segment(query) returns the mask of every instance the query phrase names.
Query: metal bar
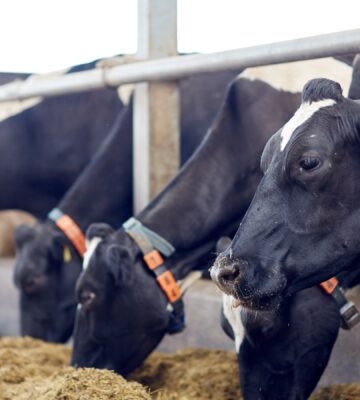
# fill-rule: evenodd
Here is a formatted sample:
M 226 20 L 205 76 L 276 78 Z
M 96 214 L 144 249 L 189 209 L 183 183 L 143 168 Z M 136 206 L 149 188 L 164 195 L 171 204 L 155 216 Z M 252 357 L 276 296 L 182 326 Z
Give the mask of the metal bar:
M 176 82 L 155 82 L 153 83 L 143 83 L 136 85 L 134 107 L 134 203 L 135 211 L 140 211 L 169 181 L 178 171 L 180 161 L 179 150 L 179 96 Z M 138 59 L 152 59 L 177 55 L 177 0 L 138 0 Z
M 194 74 L 241 68 L 332 56 L 349 53 L 355 53 L 360 51 L 360 29 L 346 31 L 275 43 L 240 49 L 209 54 L 181 56 L 142 62 L 109 68 L 76 73 L 57 78 L 52 78 L 31 82 L 31 81 L 14 85 L 9 89 L 5 88 L 0 90 L 0 101 L 20 99 L 36 96 L 49 96 L 82 91 L 109 86 L 118 86 L 122 84 L 150 81 L 171 80 Z

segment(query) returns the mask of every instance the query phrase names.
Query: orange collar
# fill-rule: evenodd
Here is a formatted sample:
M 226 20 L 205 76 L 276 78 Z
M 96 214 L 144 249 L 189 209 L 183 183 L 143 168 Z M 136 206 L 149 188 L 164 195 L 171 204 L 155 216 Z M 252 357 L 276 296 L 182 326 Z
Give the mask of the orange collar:
M 84 235 L 79 227 L 71 217 L 65 214 L 59 209 L 55 207 L 48 215 L 48 216 L 66 236 L 74 246 L 80 255 L 82 258 L 86 250 L 85 239 Z
M 339 283 L 337 279 L 338 278 L 333 277 L 328 280 L 321 283 L 320 285 L 325 292 L 329 294 L 332 294 L 335 289 L 338 285 Z

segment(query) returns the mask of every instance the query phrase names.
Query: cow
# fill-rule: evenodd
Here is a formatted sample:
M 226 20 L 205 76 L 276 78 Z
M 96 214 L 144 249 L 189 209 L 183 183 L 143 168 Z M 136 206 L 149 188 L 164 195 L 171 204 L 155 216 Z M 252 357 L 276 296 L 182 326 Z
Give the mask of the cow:
M 307 399 L 315 388 L 321 376 L 327 365 L 340 328 L 340 315 L 338 307 L 334 300 L 319 287 L 312 287 L 299 292 L 287 301 L 282 303 L 278 309 L 256 312 L 243 308 L 234 307 L 232 297 L 224 295 L 223 304 L 222 326 L 226 333 L 235 340 L 242 393 L 245 400 L 302 400 Z M 245 333 L 239 336 L 239 328 Z
M 296 109 L 300 101 L 300 94 L 277 89 L 257 79 L 252 80 L 248 70 L 246 78 L 237 78 L 230 87 L 225 101 L 203 143 L 174 179 L 146 208 L 117 231 L 105 224 L 91 225 L 87 232 L 88 248 L 83 271 L 77 283 L 77 294 L 81 306 L 77 313 L 72 361 L 73 365 L 90 367 L 109 368 L 126 375 L 141 363 L 167 333 L 177 332 L 183 327 L 181 302 L 178 297 L 179 291 L 175 283 L 183 278 L 197 265 L 210 263 L 212 258 L 209 254 L 219 236 L 234 231 L 234 227 L 244 215 L 261 177 L 258 159 L 264 146 L 270 135 L 284 124 Z M 146 253 L 146 263 L 143 257 L 145 252 L 155 246 L 168 256 L 165 265 L 157 251 Z M 162 272 L 156 279 L 150 270 L 160 267 Z
M 125 107 L 120 112 L 110 132 L 92 161 L 69 190 L 54 210 L 70 218 L 79 230 L 78 239 L 58 223 L 58 218 L 50 213 L 47 219 L 33 226 L 23 225 L 15 231 L 16 253 L 16 260 L 14 272 L 14 280 L 20 291 L 20 322 L 22 334 L 54 342 L 65 342 L 72 333 L 76 307 L 76 300 L 74 294 L 75 282 L 81 270 L 83 251 L 82 234 L 90 222 L 103 219 L 114 225 L 132 215 L 132 177 L 129 173 L 132 169 L 132 113 L 130 107 Z M 110 190 L 112 195 L 108 196 Z
M 242 393 L 245 400 L 270 400 L 307 399 L 313 391 L 326 367 L 340 328 L 351 329 L 359 320 L 359 314 L 354 313 L 355 308 L 344 295 L 343 290 L 358 284 L 360 280 L 360 272 L 354 274 L 343 274 L 338 277 L 338 285 L 333 289 L 330 285 L 334 279 L 317 287 L 312 287 L 299 292 L 280 304 L 278 308 L 271 310 L 255 311 L 244 307 L 240 307 L 231 295 L 223 294 L 223 306 L 221 316 L 221 324 L 226 334 L 235 341 L 235 348 L 238 360 Z M 231 238 L 221 238 L 218 243 L 217 251 L 225 251 L 231 242 Z
M 44 218 L 49 210 L 54 207 L 89 162 L 103 140 L 123 107 L 123 103 L 119 97 L 116 89 L 107 88 L 83 93 L 71 94 L 44 99 L 37 99 L 31 102 L 29 107 L 16 114 L 5 119 L 0 122 L 0 192 L 0 209 L 22 209 L 34 215 L 38 218 Z M 96 61 L 90 63 L 76 66 L 70 69 L 67 73 L 71 73 L 94 68 Z
M 48 211 L 55 206 L 90 161 L 109 131 L 117 116 L 125 104 L 120 98 L 116 88 L 107 88 L 83 93 L 71 94 L 43 99 L 35 99 L 23 111 L 0 122 L 0 187 L 1 191 L 0 202 L 0 209 L 21 209 L 31 213 L 38 218 L 45 218 Z M 181 107 L 188 120 L 182 120 L 182 130 L 192 131 L 193 135 L 188 135 L 186 141 L 181 141 L 181 157 L 182 161 L 188 158 L 193 148 L 200 142 L 206 128 L 210 123 L 222 99 L 224 88 L 236 75 L 237 71 L 224 71 L 211 76 L 204 74 L 193 78 L 183 79 L 179 81 Z M 94 68 L 98 61 L 72 67 L 67 73 L 79 72 Z M 195 100 L 202 96 L 209 96 L 208 108 L 201 102 Z M 27 103 L 27 99 L 19 104 Z
M 269 140 L 262 155 L 261 168 L 264 174 L 249 208 L 230 247 L 220 255 L 213 269 L 213 277 L 222 290 L 236 297 L 242 305 L 255 309 L 270 309 L 276 307 L 282 299 L 348 269 L 356 269 L 358 262 L 358 228 L 357 201 L 359 190 L 357 173 L 359 160 L 357 154 L 360 105 L 355 101 L 345 98 L 338 83 L 327 79 L 314 79 L 305 84 L 302 94 L 302 104 L 291 119 Z
M 277 345 L 272 344 L 269 351 L 269 341 L 264 339 L 263 326 L 268 314 L 276 316 L 275 322 L 284 317 L 284 308 L 306 293 L 319 288 L 306 289 L 301 291 L 293 286 L 293 295 L 279 294 L 281 298 L 261 297 L 259 280 L 257 288 L 251 285 L 265 272 L 261 269 L 268 266 L 262 287 L 268 290 L 278 278 L 276 269 L 286 271 L 291 279 L 301 272 L 306 274 L 309 270 L 302 270 L 323 255 L 317 253 L 324 247 L 318 244 L 333 234 L 340 240 L 339 247 L 345 237 L 344 232 L 339 233 L 324 220 L 320 228 L 318 219 L 321 215 L 331 221 L 334 217 L 332 206 L 343 204 L 345 210 L 349 205 L 339 198 L 350 193 L 339 186 L 335 189 L 330 179 L 325 182 L 326 176 L 314 167 L 303 171 L 297 165 L 303 159 L 298 155 L 302 145 L 312 158 L 317 151 L 330 160 L 341 147 L 343 152 L 349 149 L 349 132 L 343 128 L 352 126 L 350 118 L 357 118 L 347 110 L 348 104 L 356 108 L 356 103 L 343 98 L 338 84 L 325 80 L 315 80 L 308 83 L 303 90 L 303 103 L 314 103 L 338 96 L 337 103 L 341 102 L 343 107 L 336 109 L 340 104 L 321 107 L 310 117 L 293 126 L 290 137 L 286 137 L 288 124 L 271 138 L 264 151 L 261 160 L 264 176 L 249 210 L 241 224 L 234 240 L 217 259 L 211 271 L 213 279 L 224 292 L 224 307 L 230 318 L 222 321 L 226 330 L 234 336 L 242 320 L 247 335 L 237 350 L 243 380 L 243 388 L 246 399 L 259 398 L 307 398 L 311 391 L 304 392 L 299 385 L 289 385 L 294 389 L 288 393 L 289 381 L 284 376 L 271 387 L 265 378 L 274 367 L 288 362 L 292 354 L 295 365 L 299 358 L 288 343 L 299 323 L 306 327 L 302 331 L 320 339 L 317 347 L 323 351 L 313 358 L 313 362 L 326 359 L 326 353 L 332 348 L 331 341 L 336 331 L 336 319 L 334 314 L 329 312 L 330 301 L 321 305 L 321 313 L 314 311 L 319 309 L 318 304 L 301 313 L 299 320 L 287 317 L 275 338 Z M 342 288 L 352 287 L 359 283 L 360 275 L 356 258 L 339 271 L 337 263 L 342 258 L 337 253 L 337 247 L 333 245 L 327 256 L 333 257 L 327 265 L 331 271 L 331 275 L 341 271 L 338 275 Z M 359 58 L 356 58 L 354 67 L 352 84 L 349 91 L 349 98 L 360 98 L 359 81 Z M 255 234 L 256 241 L 248 248 L 251 238 L 247 235 L 261 232 L 255 215 L 264 217 L 263 212 L 269 211 L 269 206 L 276 217 L 262 220 L 261 234 Z M 341 162 L 345 162 L 345 156 L 333 163 L 335 176 L 339 173 Z M 324 317 L 325 310 L 326 324 L 320 333 L 313 330 L 319 328 L 318 321 Z M 312 206 L 307 208 L 306 192 L 311 192 Z M 295 261 L 292 257 L 289 264 L 283 265 L 283 261 L 287 262 L 293 252 L 299 256 Z M 300 380 L 311 378 L 306 367 L 306 374 L 299 375 Z M 273 201 L 280 193 L 282 197 L 281 205 Z M 345 251 L 342 262 L 349 261 Z M 256 270 L 249 271 L 255 260 Z M 322 275 L 317 282 L 330 276 Z M 263 355 L 268 353 L 265 366 Z M 281 146 L 284 138 L 289 141 Z M 298 179 L 294 182 L 294 170 Z M 291 364 L 287 365 L 291 376 Z M 285 341 L 282 330 L 287 334 Z M 314 235 L 307 239 L 307 233 Z M 298 251 L 303 245 L 303 253 Z M 274 140 L 278 140 L 277 144 L 270 142 Z M 238 336 L 237 343 L 243 339 Z M 256 392 L 260 387 L 262 394 Z M 293 203 L 296 196 L 297 205 Z M 279 256 L 286 253 L 283 259 Z M 274 394 L 274 386 L 278 389 Z M 239 255 L 239 249 L 244 252 Z
M 65 342 L 71 335 L 75 318 L 76 302 L 74 289 L 76 280 L 81 271 L 82 258 L 75 246 L 58 227 L 51 218 L 47 218 L 32 228 L 26 227 L 19 228 L 16 233 L 17 254 L 14 279 L 20 292 L 21 333 L 52 342 Z M 73 220 L 83 233 L 91 222 L 102 221 L 117 227 L 132 215 L 132 127 L 133 109 L 131 100 L 129 105 L 123 108 L 114 123 L 111 133 L 107 134 L 105 142 L 91 163 L 76 181 L 56 207 Z M 212 75 L 204 75 L 182 80 L 179 85 L 182 108 L 181 124 L 181 160 L 186 159 L 192 153 L 206 131 L 213 114 L 221 102 L 228 82 L 235 76 L 236 72 L 225 72 Z

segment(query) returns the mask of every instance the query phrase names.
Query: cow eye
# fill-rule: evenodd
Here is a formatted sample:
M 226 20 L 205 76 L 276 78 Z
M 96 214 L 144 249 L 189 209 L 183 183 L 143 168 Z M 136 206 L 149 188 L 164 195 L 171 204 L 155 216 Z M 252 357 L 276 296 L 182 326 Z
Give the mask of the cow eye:
M 78 296 L 78 299 L 80 303 L 85 309 L 89 309 L 92 305 L 94 302 L 96 298 L 96 294 L 94 292 L 87 290 L 81 290 Z
M 302 169 L 306 171 L 314 170 L 314 169 L 318 167 L 321 163 L 320 159 L 318 157 L 310 156 L 306 156 L 300 160 L 299 164 L 301 168 Z

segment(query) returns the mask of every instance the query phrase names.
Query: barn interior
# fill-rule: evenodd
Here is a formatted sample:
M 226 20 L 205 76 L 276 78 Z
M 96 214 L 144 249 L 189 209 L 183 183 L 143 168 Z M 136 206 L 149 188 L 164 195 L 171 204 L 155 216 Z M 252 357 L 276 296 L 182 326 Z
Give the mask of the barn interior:
M 148 215 L 161 203 L 161 196 L 185 175 L 189 164 L 196 163 L 204 142 L 216 128 L 229 95 L 228 88 L 237 80 L 272 82 L 278 92 L 300 93 L 304 84 L 319 75 L 339 81 L 346 96 L 360 58 L 360 33 L 359 29 L 207 54 L 178 55 L 177 27 L 177 0 L 138 0 L 138 50 L 136 55 L 111 57 L 75 67 L 72 72 L 40 74 L 0 72 L 0 138 L 10 119 L 32 123 L 30 111 L 49 98 L 57 108 L 57 99 L 79 95 L 84 100 L 87 93 L 114 90 L 125 108 L 131 109 L 132 170 L 128 173 L 131 186 L 132 215 L 143 217 L 142 210 L 149 210 Z M 175 334 L 167 334 L 139 366 L 124 378 L 110 367 L 101 368 L 70 366 L 72 349 L 76 343 L 72 337 L 61 344 L 54 340 L 42 340 L 24 333 L 21 314 L 22 292 L 16 279 L 15 266 L 20 258 L 19 241 L 15 241 L 15 232 L 24 224 L 32 228 L 50 219 L 47 213 L 58 209 L 67 191 L 85 169 L 93 163 L 104 136 L 94 134 L 87 143 L 83 142 L 74 154 L 66 154 L 79 159 L 71 173 L 59 168 L 53 174 L 56 189 L 37 178 L 40 170 L 49 175 L 52 171 L 46 158 L 39 171 L 30 176 L 36 167 L 20 173 L 3 163 L 4 178 L 0 178 L 0 222 L 0 399 L 39 400 L 111 399 L 200 400 L 206 399 L 255 400 L 242 394 L 236 344 L 221 328 L 220 319 L 223 308 L 223 294 L 211 279 L 208 271 L 220 250 L 214 246 L 227 233 L 235 234 L 240 220 L 238 216 L 225 230 L 219 221 L 218 237 L 211 236 L 212 246 L 206 246 L 204 263 L 193 268 L 202 272 L 191 276 L 188 289 L 183 289 L 179 283 L 186 319 L 186 328 Z M 351 329 L 340 329 L 328 363 L 309 398 L 313 400 L 360 399 L 360 366 L 358 362 L 360 344 L 359 325 L 355 323 Z M 214 90 L 214 95 L 203 99 L 203 104 L 185 103 L 182 93 L 195 91 L 200 99 L 202 88 L 210 82 L 208 91 Z M 65 245 L 61 254 L 65 259 L 81 255 L 87 269 L 89 261 L 70 237 L 71 252 Z M 346 291 L 347 304 L 360 309 L 360 290 L 357 286 Z M 190 117 L 184 123 L 193 135 L 188 149 L 182 143 L 182 112 Z M 190 215 L 196 226 L 203 223 L 206 230 L 206 218 L 201 220 L 192 209 L 182 210 L 184 221 Z M 66 136 L 54 151 L 61 159 L 67 151 Z M 37 134 L 31 133 L 28 148 L 30 162 L 39 154 L 31 154 Z M 197 180 L 199 188 L 208 171 L 204 166 Z M 171 216 L 168 221 L 155 221 L 154 226 L 171 225 Z M 222 73 L 218 93 L 214 76 Z M 199 144 L 201 149 L 185 164 L 191 153 Z M 281 397 L 258 397 L 262 400 L 277 400 Z M 166 251 L 160 252 L 165 257 L 161 266 L 167 265 Z M 192 238 L 202 255 L 205 250 Z M 79 124 L 81 130 L 88 130 L 88 124 Z M 87 296 L 79 309 L 92 299 Z M 91 240 L 87 238 L 87 249 L 91 248 Z M 76 119 L 76 115 L 69 114 L 67 118 Z M 112 132 L 109 123 L 104 130 Z M 172 230 L 182 232 L 178 225 Z M 98 105 L 93 118 L 100 112 Z M 67 232 L 57 224 L 61 233 Z M 14 179 L 13 188 L 7 185 Z M 160 285 L 168 300 L 167 291 Z M 257 153 L 257 166 L 261 156 Z M 191 264 L 184 258 L 183 264 Z

